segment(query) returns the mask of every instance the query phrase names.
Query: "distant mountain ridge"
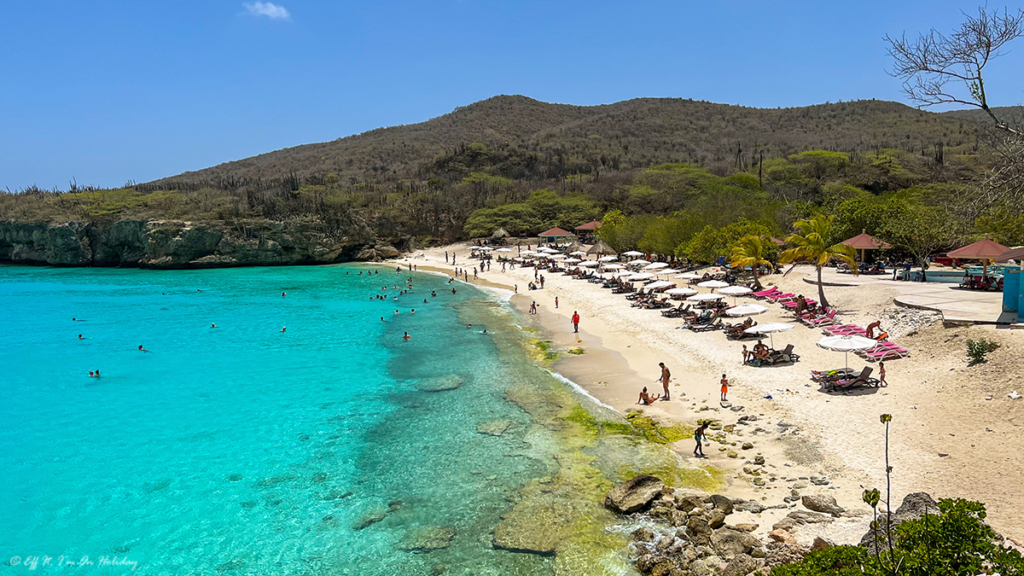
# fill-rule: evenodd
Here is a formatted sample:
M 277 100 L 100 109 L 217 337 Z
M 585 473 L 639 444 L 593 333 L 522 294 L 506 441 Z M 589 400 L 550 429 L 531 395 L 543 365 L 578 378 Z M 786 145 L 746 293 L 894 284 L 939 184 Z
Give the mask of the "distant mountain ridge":
M 641 98 L 606 105 L 584 106 L 545 103 L 523 96 L 495 96 L 421 123 L 378 129 L 328 142 L 300 145 L 165 178 L 152 183 L 196 182 L 220 183 L 333 175 L 340 183 L 383 182 L 405 179 L 460 178 L 473 168 L 488 167 L 486 160 L 473 166 L 444 160 L 473 143 L 482 144 L 477 155 L 516 156 L 501 175 L 522 179 L 555 177 L 574 173 L 642 168 L 661 162 L 689 162 L 711 167 L 718 165 L 729 167 L 749 165 L 761 154 L 769 158 L 814 149 L 850 152 L 889 148 L 920 152 L 942 143 L 946 148 L 973 144 L 978 123 L 987 119 L 983 111 L 961 111 L 937 114 L 893 102 L 872 100 L 822 104 L 795 108 L 762 109 L 681 99 Z

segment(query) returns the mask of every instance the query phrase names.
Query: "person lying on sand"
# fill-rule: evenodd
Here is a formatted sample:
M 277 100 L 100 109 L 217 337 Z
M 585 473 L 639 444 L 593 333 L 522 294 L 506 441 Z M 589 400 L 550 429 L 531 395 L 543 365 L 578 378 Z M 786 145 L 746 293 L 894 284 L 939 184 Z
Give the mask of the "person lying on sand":
M 660 398 L 660 395 L 650 396 L 645 386 L 639 396 L 637 404 L 651 405 Z

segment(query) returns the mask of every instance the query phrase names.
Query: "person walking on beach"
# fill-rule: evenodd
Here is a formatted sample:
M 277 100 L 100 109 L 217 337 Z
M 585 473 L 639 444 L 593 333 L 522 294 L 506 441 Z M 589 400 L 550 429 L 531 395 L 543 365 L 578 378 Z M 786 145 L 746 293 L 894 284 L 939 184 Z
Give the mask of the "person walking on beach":
M 555 298 L 555 308 L 558 309 L 559 305 L 559 300 L 557 296 Z
M 448 263 L 449 261 L 449 256 L 448 251 L 445 251 L 445 262 Z
M 542 290 L 544 288 L 545 278 L 543 275 L 540 275 L 539 278 L 540 284 Z
M 664 401 L 670 400 L 669 384 L 671 376 L 670 372 L 666 365 L 662 362 L 659 363 L 661 370 L 660 380 L 663 386 L 664 392 L 662 399 Z
M 887 386 L 888 384 L 886 380 L 886 371 L 885 367 L 884 362 L 879 362 L 879 381 L 882 386 Z
M 580 321 L 580 317 L 577 311 L 574 311 L 574 312 L 572 316 L 571 321 L 574 327 L 574 333 L 578 333 L 578 326 Z
M 726 374 L 723 374 L 721 381 L 721 402 L 727 402 L 728 383 L 728 379 L 726 378 Z
M 518 285 L 516 284 L 514 284 L 514 293 L 517 294 L 518 292 Z
M 706 431 L 708 427 L 708 423 L 704 421 L 694 432 L 694 438 L 696 445 L 694 451 L 694 457 L 705 457 L 702 448 L 702 442 L 706 437 Z

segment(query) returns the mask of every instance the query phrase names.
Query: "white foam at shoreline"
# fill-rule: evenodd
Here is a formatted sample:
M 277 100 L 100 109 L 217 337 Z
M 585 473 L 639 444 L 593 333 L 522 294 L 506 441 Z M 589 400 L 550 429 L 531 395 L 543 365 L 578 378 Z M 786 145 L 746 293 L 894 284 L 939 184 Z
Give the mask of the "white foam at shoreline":
M 562 375 L 549 369 L 545 369 L 551 376 L 567 385 L 572 389 L 587 398 L 594 403 L 616 414 L 620 414 L 621 413 L 608 404 L 602 402 L 578 384 Z

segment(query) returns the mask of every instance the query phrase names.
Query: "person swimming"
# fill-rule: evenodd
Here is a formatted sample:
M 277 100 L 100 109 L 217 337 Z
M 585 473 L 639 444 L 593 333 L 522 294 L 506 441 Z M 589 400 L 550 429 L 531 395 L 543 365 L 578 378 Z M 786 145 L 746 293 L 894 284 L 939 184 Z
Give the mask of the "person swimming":
M 411 309 L 410 315 L 411 314 L 415 314 L 415 309 Z
M 282 333 L 286 332 L 286 327 L 287 326 L 283 327 L 280 331 Z
M 282 297 L 286 297 L 287 296 L 286 292 L 282 292 Z
M 89 372 L 89 377 L 95 377 L 94 372 L 95 371 L 91 370 Z
M 395 315 L 399 315 L 400 314 L 399 310 L 396 309 L 395 311 Z
M 436 297 L 436 291 L 432 290 L 431 295 L 432 297 Z
M 411 339 L 411 337 L 408 332 L 404 332 L 403 339 L 403 340 L 407 340 Z
M 79 334 L 77 339 L 79 340 L 83 340 L 84 339 L 82 334 Z
M 212 323 L 211 325 L 211 329 L 217 327 L 215 323 Z
M 139 351 L 144 352 L 149 352 L 149 350 L 144 348 L 143 345 L 139 345 L 138 348 Z

